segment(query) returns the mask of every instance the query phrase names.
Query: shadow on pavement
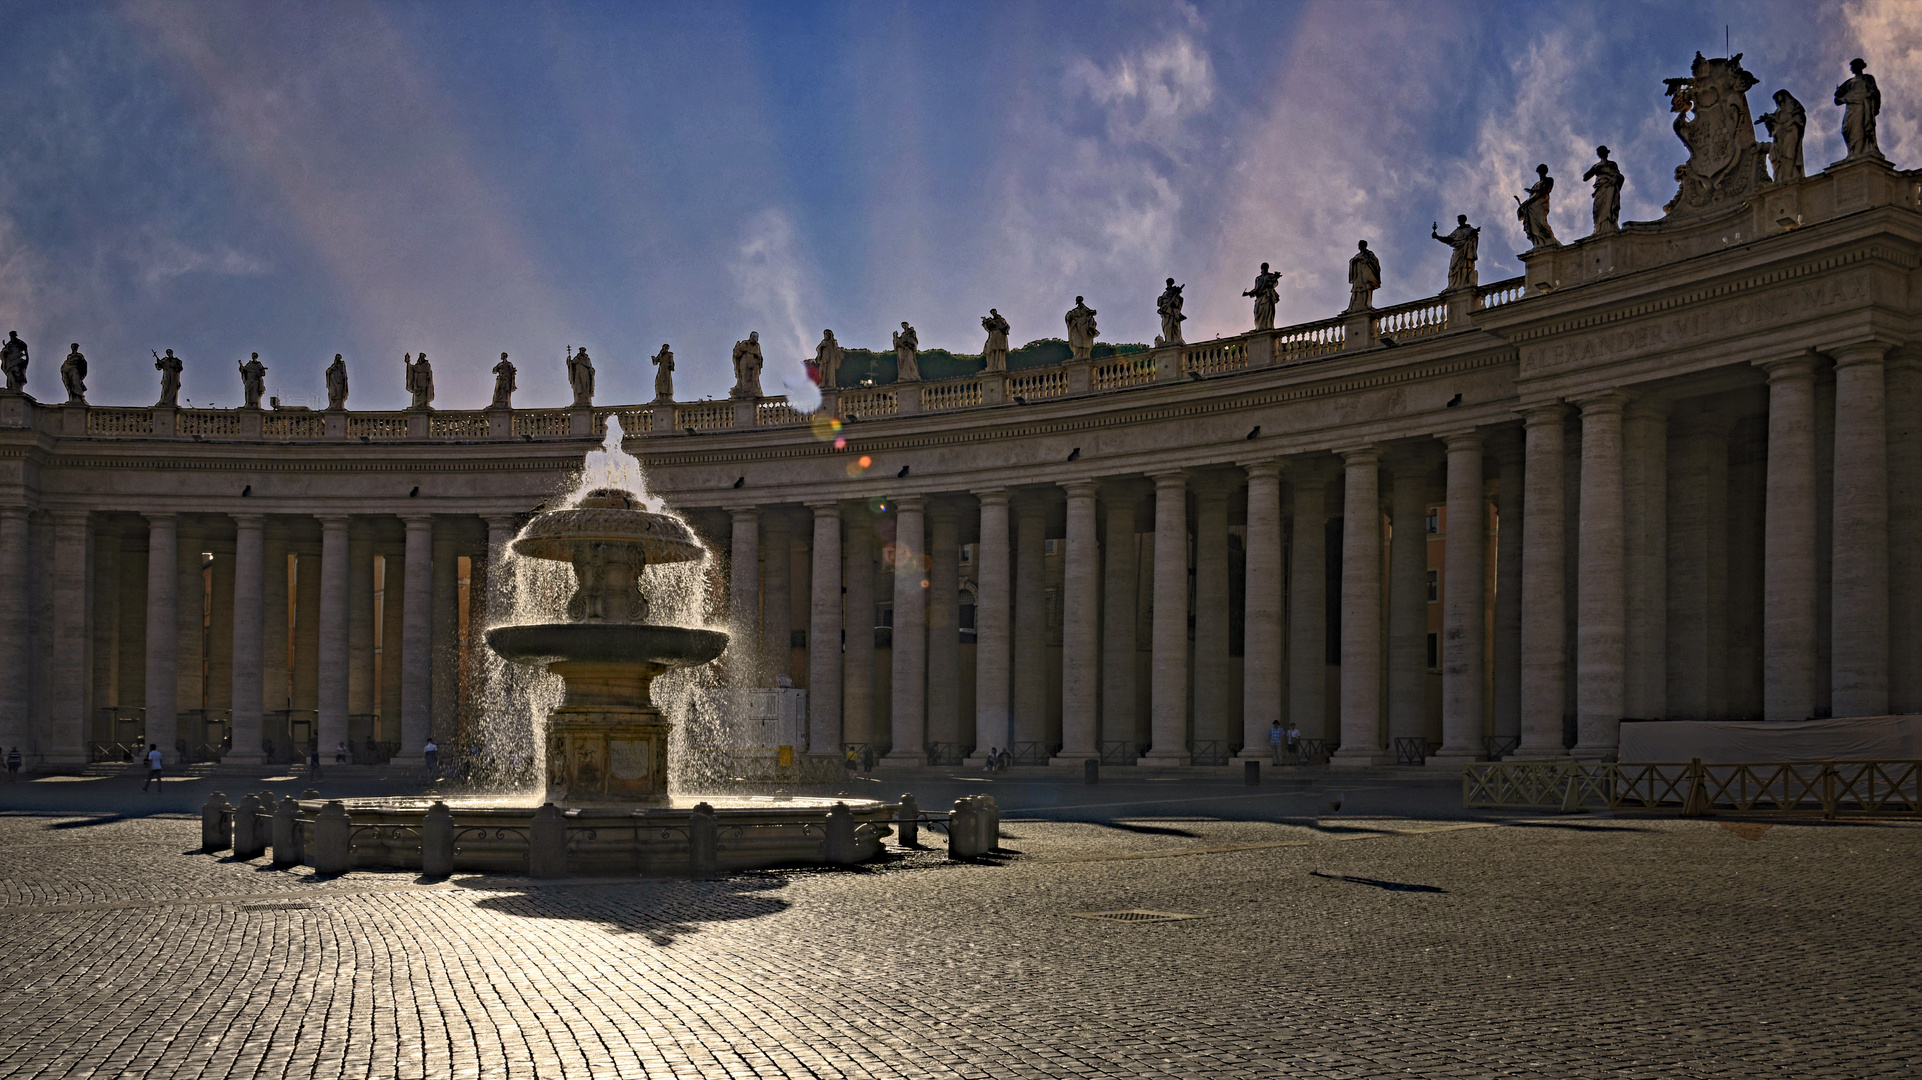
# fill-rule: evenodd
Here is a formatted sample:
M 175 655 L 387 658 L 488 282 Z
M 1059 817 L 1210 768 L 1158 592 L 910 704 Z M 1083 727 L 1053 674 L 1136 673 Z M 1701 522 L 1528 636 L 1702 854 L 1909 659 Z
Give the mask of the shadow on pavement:
M 1387 881 L 1350 875 L 1332 875 L 1315 870 L 1310 872 L 1310 876 L 1329 880 L 1333 880 L 1369 886 L 1390 891 L 1429 893 L 1446 893 L 1445 889 L 1434 886 Z
M 1091 821 L 1083 823 L 1126 832 L 1140 834 L 1177 836 L 1197 839 L 1201 834 L 1190 830 L 1164 826 L 1141 825 L 1117 821 Z
M 566 882 L 489 883 L 488 888 L 514 891 L 477 900 L 475 907 L 502 914 L 539 919 L 565 919 L 597 924 L 614 933 L 643 934 L 656 946 L 670 946 L 680 937 L 697 934 L 711 924 L 759 918 L 788 910 L 790 902 L 773 894 L 787 885 L 779 876 L 744 875 L 712 881 L 648 879 L 602 885 L 562 887 Z

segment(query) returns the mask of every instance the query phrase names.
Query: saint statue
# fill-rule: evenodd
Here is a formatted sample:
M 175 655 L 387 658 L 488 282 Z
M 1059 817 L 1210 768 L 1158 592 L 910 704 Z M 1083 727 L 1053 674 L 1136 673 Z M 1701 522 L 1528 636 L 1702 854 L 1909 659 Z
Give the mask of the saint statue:
M 1538 176 L 1537 182 L 1525 190 L 1526 199 L 1517 198 L 1517 214 L 1532 250 L 1544 247 L 1561 247 L 1549 224 L 1550 198 L 1554 183 L 1546 164 L 1539 164 L 1536 171 Z
M 493 394 L 489 409 L 512 409 L 511 396 L 517 389 L 516 368 L 509 359 L 508 353 L 503 352 L 498 363 L 491 370 L 495 377 Z
M 258 410 L 265 390 L 265 376 L 267 369 L 260 361 L 257 352 L 251 354 L 250 360 L 239 365 L 239 372 L 242 380 L 244 408 Z
M 844 350 L 835 338 L 831 329 L 824 329 L 823 338 L 817 346 L 815 364 L 819 379 L 819 385 L 824 388 L 831 388 L 835 386 L 839 368 L 844 356 Z
M 1625 179 L 1618 164 L 1610 160 L 1608 146 L 1602 145 L 1595 148 L 1599 160 L 1585 171 L 1582 180 L 1593 180 L 1593 236 L 1603 236 L 1619 232 L 1620 195 Z
M 897 358 L 897 382 L 911 382 L 920 380 L 918 368 L 918 334 L 908 322 L 902 321 L 901 330 L 892 334 L 892 340 Z
M 652 358 L 652 362 L 657 368 L 655 379 L 655 401 L 660 402 L 671 402 L 674 396 L 673 381 L 673 374 L 675 367 L 674 357 L 668 343 L 664 343 L 660 351 Z
M 10 331 L 8 339 L 0 348 L 0 370 L 4 371 L 7 393 L 24 393 L 29 357 L 28 344 L 20 339 L 17 331 Z
M 1241 295 L 1255 299 L 1254 311 L 1255 329 L 1260 330 L 1273 330 L 1275 312 L 1278 302 L 1278 283 L 1283 275 L 1279 272 L 1271 272 L 1268 263 L 1262 263 L 1252 288 Z
M 1431 223 L 1431 237 L 1451 247 L 1451 256 L 1448 273 L 1448 286 L 1449 290 L 1464 289 L 1475 289 L 1478 285 L 1477 268 L 1479 229 L 1468 224 L 1466 215 L 1458 215 L 1458 225 L 1450 234 L 1442 235 L 1438 233 L 1438 223 Z
M 750 333 L 749 338 L 736 344 L 733 350 L 732 357 L 737 378 L 729 396 L 739 399 L 759 399 L 762 395 L 760 377 L 763 364 L 763 354 L 758 338 L 758 330 Z
M 1767 148 L 1774 182 L 1779 183 L 1799 181 L 1805 177 L 1802 144 L 1806 123 L 1806 113 L 1802 104 L 1787 89 L 1779 89 L 1773 96 L 1776 106 L 1774 111 L 1764 114 L 1755 122 L 1766 126 L 1771 138 Z
M 1174 278 L 1166 278 L 1166 286 L 1157 301 L 1157 311 L 1160 317 L 1162 331 L 1158 345 L 1178 345 L 1184 343 L 1181 326 L 1186 317 L 1182 311 L 1184 303 L 1183 290 L 1185 286 L 1176 284 Z
M 571 352 L 567 359 L 567 373 L 574 397 L 573 407 L 588 407 L 592 405 L 595 372 L 586 350 L 583 346 Z
M 981 324 L 987 335 L 983 351 L 986 371 L 999 372 L 1007 370 L 1010 325 L 1004 317 L 1000 316 L 997 309 L 991 308 L 989 315 L 981 318 Z
M 160 396 L 156 407 L 177 407 L 183 364 L 180 358 L 176 357 L 172 349 L 167 349 L 164 358 L 155 352 L 155 368 L 161 372 Z
M 1086 306 L 1082 296 L 1077 296 L 1075 307 L 1064 316 L 1072 360 L 1087 360 L 1091 358 L 1091 350 L 1099 333 L 1095 319 L 1097 311 Z
M 327 411 L 341 411 L 345 409 L 349 394 L 349 386 L 347 368 L 341 354 L 336 354 L 332 362 L 325 371 L 325 380 L 328 397 Z
M 87 360 L 79 350 L 77 342 L 70 346 L 70 352 L 61 367 L 62 382 L 69 395 L 67 404 L 85 405 L 85 380 L 87 373 Z
M 1852 76 L 1836 88 L 1833 103 L 1845 107 L 1842 132 L 1848 151 L 1846 160 L 1864 157 L 1883 159 L 1877 140 L 1876 120 L 1881 108 L 1881 99 L 1875 79 L 1866 72 L 1865 60 L 1856 57 L 1850 64 Z
M 1351 287 L 1351 296 L 1347 312 L 1372 310 L 1372 296 L 1382 283 L 1381 268 L 1378 256 L 1369 250 L 1366 240 L 1358 241 L 1358 253 L 1350 259 L 1347 277 Z
M 405 378 L 405 387 L 412 395 L 411 409 L 420 410 L 430 409 L 434 394 L 434 388 L 432 370 L 423 350 L 416 362 L 411 355 L 404 356 Z

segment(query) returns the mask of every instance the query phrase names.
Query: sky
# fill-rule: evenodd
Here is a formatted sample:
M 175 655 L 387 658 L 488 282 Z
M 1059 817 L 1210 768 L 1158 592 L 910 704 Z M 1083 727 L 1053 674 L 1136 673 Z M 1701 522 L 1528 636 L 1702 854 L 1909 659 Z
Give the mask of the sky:
M 184 357 L 183 405 L 238 405 L 238 363 L 257 350 L 283 404 L 325 405 L 324 368 L 336 352 L 347 357 L 355 409 L 404 408 L 402 354 L 429 353 L 441 408 L 484 407 L 500 352 L 517 363 L 522 408 L 567 404 L 566 349 L 589 348 L 601 405 L 651 400 L 655 352 L 673 346 L 679 400 L 727 394 L 733 343 L 758 330 L 767 354 L 766 390 L 813 402 L 802 365 L 827 327 L 849 347 L 889 348 L 889 330 L 912 321 L 925 348 L 980 352 L 980 317 L 998 307 L 1018 343 L 1064 335 L 1063 314 L 1084 294 L 1108 342 L 1151 342 L 1163 278 L 1185 282 L 1190 342 L 1250 328 L 1249 288 L 1260 261 L 1283 271 L 1278 323 L 1325 319 L 1347 304 L 1346 263 L 1361 238 L 1381 255 L 1381 306 L 1439 293 L 1450 253 L 1421 226 L 1464 214 L 1482 228 L 1481 281 L 1520 274 L 1514 200 L 1543 161 L 1557 179 L 1552 225 L 1565 240 L 1588 233 L 1585 169 L 1604 142 L 1626 171 L 1623 220 L 1657 219 L 1683 159 L 1661 80 L 1687 73 L 1694 53 L 1743 52 L 1756 116 L 1784 86 L 1809 109 L 1805 157 L 1812 173 L 1843 155 L 1832 91 L 1860 55 L 1882 88 L 1881 147 L 1900 168 L 1922 165 L 1922 2 L 1261 3 L 515 3 L 0 2 L 0 332 L 17 329 L 33 350 L 28 392 L 61 401 L 58 367 L 72 341 L 89 357 L 92 403 L 148 405 L 158 394 L 150 349 Z

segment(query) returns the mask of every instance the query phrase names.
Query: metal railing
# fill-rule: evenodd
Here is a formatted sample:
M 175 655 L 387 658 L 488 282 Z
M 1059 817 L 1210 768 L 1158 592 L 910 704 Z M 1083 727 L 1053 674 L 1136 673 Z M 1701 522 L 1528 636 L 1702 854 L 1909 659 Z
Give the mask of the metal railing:
M 1397 737 L 1392 740 L 1397 765 L 1406 765 L 1419 766 L 1425 764 L 1425 759 L 1428 754 L 1428 740 L 1422 737 Z
M 1796 813 L 1813 811 L 1832 818 L 1842 813 L 1922 815 L 1922 760 L 1880 760 L 1756 763 L 1704 763 L 1697 760 L 1665 763 L 1507 762 L 1472 763 L 1463 767 L 1463 801 L 1467 807 L 1654 809 L 1674 805 L 1689 813 L 1708 813 L 1719 808 L 1742 812 Z
M 1514 753 L 1520 746 L 1520 736 L 1498 736 L 1490 735 L 1483 738 L 1486 761 L 1500 761 L 1509 754 Z
M 1222 740 L 1196 740 L 1191 751 L 1191 763 L 1200 766 L 1216 766 L 1228 764 L 1237 748 Z
M 1137 742 L 1130 740 L 1103 741 L 1098 745 L 1101 764 L 1132 765 L 1148 750 L 1150 744 Z
M 1014 765 L 1046 765 L 1053 754 L 1059 747 L 1033 741 L 1015 741 L 1008 748 Z
M 973 750 L 973 746 L 954 742 L 934 742 L 926 745 L 927 764 L 931 766 L 951 766 L 963 764 L 968 756 Z

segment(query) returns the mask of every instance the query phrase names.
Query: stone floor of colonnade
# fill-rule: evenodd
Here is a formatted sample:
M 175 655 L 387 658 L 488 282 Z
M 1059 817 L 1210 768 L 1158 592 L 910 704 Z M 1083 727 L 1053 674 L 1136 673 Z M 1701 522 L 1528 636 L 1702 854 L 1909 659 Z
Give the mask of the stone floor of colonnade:
M 850 871 L 763 872 L 714 881 L 644 880 L 553 882 L 471 875 L 433 883 L 402 873 L 356 872 L 330 879 L 197 852 L 197 807 L 215 781 L 185 781 L 156 798 L 127 776 L 0 784 L 0 1076 L 1200 1077 L 1912 1077 L 1922 1072 L 1912 1008 L 1922 991 L 1922 940 L 1912 930 L 1922 883 L 1922 825 L 1480 816 L 1459 810 L 1458 782 L 1312 776 L 1245 788 L 1235 778 L 1108 779 L 1101 785 L 932 773 L 849 784 L 849 790 L 914 790 L 930 809 L 959 791 L 991 792 L 1004 809 L 1007 855 L 980 865 L 948 864 L 940 851 L 891 848 L 885 862 Z M 1139 908 L 1199 916 L 1176 922 L 1109 923 L 1072 914 Z M 341 782 L 331 794 L 370 794 L 375 781 Z

